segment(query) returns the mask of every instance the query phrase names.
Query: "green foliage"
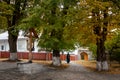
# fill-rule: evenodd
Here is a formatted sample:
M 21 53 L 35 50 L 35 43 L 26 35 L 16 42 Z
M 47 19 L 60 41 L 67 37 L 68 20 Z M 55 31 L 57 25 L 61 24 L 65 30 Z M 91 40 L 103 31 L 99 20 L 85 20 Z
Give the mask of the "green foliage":
M 39 6 L 34 7 L 36 8 L 36 12 L 35 10 L 36 15 L 39 15 L 40 22 L 39 29 L 43 29 L 38 31 L 43 31 L 39 33 L 43 33 L 42 34 L 39 40 L 38 39 L 39 43 L 39 47 L 40 46 L 44 48 L 53 49 L 59 49 L 59 50 L 72 48 L 73 50 L 74 46 L 74 39 L 70 39 L 73 37 L 68 38 L 67 36 L 67 39 L 65 35 L 69 35 L 67 34 L 65 34 L 65 30 L 67 29 L 64 29 L 66 22 L 65 24 L 65 19 L 66 13 L 62 12 L 65 11 L 60 7 L 61 5 L 60 1 L 56 0 L 50 0 L 44 1 L 46 0 L 42 1 L 43 2 L 39 4 L 41 5 Z
M 119 46 L 120 40 L 120 32 L 116 30 L 116 31 L 113 32 L 112 34 L 113 34 L 110 39 L 107 40 L 105 44 L 106 45 L 106 49 L 109 51 L 112 50 L 113 47 L 118 46 Z
M 32 14 L 32 15 L 22 20 L 20 25 L 17 27 L 20 29 L 27 30 L 34 27 L 39 26 L 40 22 L 39 16 L 35 14 Z
M 113 2 L 114 6 L 115 6 L 120 9 L 120 0 L 110 0 Z
M 120 64 L 120 48 L 116 48 L 118 49 L 113 49 L 111 53 L 112 53 L 111 56 L 111 60 L 114 60 L 119 62 Z
M 0 24 L 0 29 L 5 29 L 7 26 L 7 21 L 6 17 L 0 16 L 0 22 L 1 26 Z
M 66 5 L 67 9 L 61 8 L 62 5 L 68 4 L 68 2 L 67 4 L 65 0 L 65 2 L 60 0 L 61 1 L 55 0 L 45 0 L 41 1 L 35 5 L 31 8 L 29 8 L 27 13 L 28 14 L 27 17 L 22 20 L 20 25 L 19 26 L 20 29 L 27 30 L 27 29 L 32 28 L 34 27 L 38 32 L 38 34 L 41 33 L 41 36 L 39 40 L 38 38 L 39 44 L 37 44 L 41 47 L 49 49 L 57 49 L 61 50 L 64 49 L 68 50 L 69 49 L 73 49 L 74 47 L 74 42 L 75 44 L 73 33 L 72 36 L 70 32 L 69 32 L 70 34 L 66 33 L 69 31 L 66 31 L 66 26 L 65 26 L 67 23 L 69 19 L 70 21 L 70 17 L 66 19 L 66 15 L 68 15 L 65 13 L 68 13 L 68 7 L 71 5 Z M 71 1 L 72 3 L 75 1 Z M 71 21 L 73 19 L 72 17 Z M 68 1 L 69 3 L 69 0 Z
M 3 16 L 12 16 L 12 15 L 14 8 L 10 5 L 8 5 L 8 4 L 4 2 L 0 2 L 0 15 Z
M 7 4 L 8 3 L 2 2 L 0 2 L 0 22 L 1 26 L 0 24 L 0 29 L 4 29 L 8 27 L 7 22 L 7 18 L 10 18 L 10 20 L 13 13 L 13 9 L 14 10 L 12 6 Z
M 108 21 L 112 21 L 109 23 L 116 26 L 116 21 L 120 21 L 118 20 L 112 20 L 114 21 L 110 20 L 114 18 L 111 17 L 115 17 L 115 15 L 109 16 L 106 20 L 102 19 L 95 23 L 95 19 L 89 18 L 88 17 L 93 15 L 91 13 L 94 9 L 94 12 L 98 12 L 101 11 L 101 15 L 102 15 L 104 10 L 109 7 L 113 7 L 112 8 L 111 12 L 114 9 L 112 4 L 113 3 L 108 0 L 79 0 L 40 0 L 34 0 L 36 1 L 34 5 L 34 6 L 29 9 L 27 9 L 27 14 L 28 14 L 26 18 L 22 20 L 20 27 L 21 28 L 25 30 L 26 30 L 32 27 L 37 28 L 35 29 L 39 32 L 37 33 L 42 33 L 41 38 L 37 41 L 39 41 L 39 46 L 50 49 L 56 48 L 63 49 L 73 49 L 75 43 L 80 43 L 80 45 L 87 46 L 92 43 L 95 44 L 96 42 L 96 38 L 97 36 L 93 34 L 93 25 L 99 24 L 101 28 L 104 27 L 103 22 L 107 20 Z M 96 47 L 92 45 L 91 45 L 91 50 L 95 53 L 94 49 Z M 118 19 L 119 19 L 119 17 L 115 18 Z M 63 8 L 60 6 L 64 6 Z M 114 11 L 113 13 L 115 13 Z M 114 22 L 115 24 L 113 24 Z
M 119 62 L 120 62 L 120 32 L 119 31 L 115 31 L 116 35 L 115 33 L 115 36 L 111 37 L 113 38 L 109 40 L 106 42 L 106 47 L 109 52 L 111 56 L 111 60 L 115 60 Z
M 89 50 L 92 51 L 94 59 L 95 58 L 97 57 L 96 50 L 97 52 L 97 46 L 94 44 L 90 44 L 89 46 Z

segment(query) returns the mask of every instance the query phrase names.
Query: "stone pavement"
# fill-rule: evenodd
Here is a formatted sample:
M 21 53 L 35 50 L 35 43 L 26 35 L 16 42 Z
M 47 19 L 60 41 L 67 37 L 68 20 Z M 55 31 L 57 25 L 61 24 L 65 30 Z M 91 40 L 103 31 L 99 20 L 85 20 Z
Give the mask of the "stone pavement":
M 72 63 L 70 63 L 70 66 L 68 68 L 64 69 L 57 69 L 48 67 L 37 63 L 28 64 L 18 65 L 17 67 L 17 63 L 4 62 L 0 62 L 0 80 L 120 80 L 120 74 L 116 75 L 110 74 L 104 74 L 90 71 L 83 67 L 83 66 Z

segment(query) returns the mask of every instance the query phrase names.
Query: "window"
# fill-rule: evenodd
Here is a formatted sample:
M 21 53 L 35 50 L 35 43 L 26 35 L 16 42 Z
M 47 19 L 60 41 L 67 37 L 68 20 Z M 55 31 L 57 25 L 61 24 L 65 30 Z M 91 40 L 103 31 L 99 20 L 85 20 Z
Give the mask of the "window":
M 4 45 L 1 45 L 1 50 L 4 50 Z

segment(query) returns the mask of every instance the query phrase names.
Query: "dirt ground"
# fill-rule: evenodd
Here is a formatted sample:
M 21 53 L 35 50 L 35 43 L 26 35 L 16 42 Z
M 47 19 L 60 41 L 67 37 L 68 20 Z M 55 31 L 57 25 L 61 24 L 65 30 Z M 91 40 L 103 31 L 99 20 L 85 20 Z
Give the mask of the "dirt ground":
M 76 63 L 81 65 L 93 71 L 96 71 L 96 61 L 95 60 L 89 61 L 80 60 L 76 61 L 73 61 L 71 62 Z M 120 64 L 114 61 L 114 62 L 109 63 L 109 71 L 105 71 L 104 73 L 104 71 L 100 73 L 114 74 L 120 74 Z M 37 63 L 48 66 L 53 67 L 51 64 L 53 62 L 51 61 L 37 60 L 33 60 L 33 62 Z M 62 68 L 61 69 L 69 67 L 69 64 L 66 64 L 65 62 L 63 63 L 62 64 L 62 65 L 56 68 L 60 68 L 58 69 Z M 0 59 L 0 61 L 4 61 L 8 59 L 6 58 L 2 58 L 4 59 Z M 25 59 L 20 59 L 23 61 L 28 61 Z
M 105 72 L 101 72 L 103 73 L 114 74 L 120 74 L 120 64 L 116 62 L 113 62 L 109 63 L 109 71 Z M 96 61 L 88 61 L 78 60 L 80 61 L 75 61 L 75 63 L 80 64 L 93 71 L 96 71 Z
M 79 64 L 93 71 L 96 71 L 96 61 L 95 60 L 91 61 L 77 60 L 79 61 L 73 61 L 71 62 Z M 114 74 L 120 74 L 120 64 L 116 62 L 113 62 L 109 63 L 109 71 L 104 71 L 100 73 Z M 35 62 L 46 65 L 49 65 L 53 62 L 49 61 L 40 61 L 34 60 L 34 62 Z M 58 67 L 61 68 L 65 68 L 69 66 L 68 64 L 64 64 L 63 62 L 62 66 Z
M 99 73 L 94 71 L 90 71 L 94 69 L 90 69 L 91 68 L 86 66 L 87 65 L 89 64 L 89 65 L 92 65 L 92 63 L 94 63 L 93 61 L 92 63 L 86 62 L 85 61 L 71 61 L 68 65 L 65 61 L 62 61 L 62 65 L 60 67 L 56 67 L 51 65 L 51 61 L 40 61 L 40 60 L 33 60 L 33 63 L 21 64 L 18 65 L 18 62 L 9 62 L 9 61 L 3 61 L 4 60 L 0 61 L 0 80 L 120 80 L 120 74 L 114 74 L 114 75 L 113 74 L 104 74 L 104 73 Z M 83 67 L 86 66 L 87 68 Z M 27 60 L 24 60 L 22 62 Z M 86 69 L 89 68 L 89 69 Z M 76 63 L 78 63 L 76 64 Z M 87 64 L 85 65 L 85 64 Z M 81 65 L 82 64 L 82 65 Z M 84 64 L 84 65 L 83 64 Z

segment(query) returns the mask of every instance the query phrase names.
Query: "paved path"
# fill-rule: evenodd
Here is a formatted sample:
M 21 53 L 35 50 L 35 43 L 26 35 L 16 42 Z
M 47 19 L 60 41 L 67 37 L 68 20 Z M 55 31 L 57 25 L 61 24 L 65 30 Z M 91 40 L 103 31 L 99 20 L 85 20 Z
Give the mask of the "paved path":
M 118 75 L 107 74 L 103 74 L 92 72 L 79 65 L 72 63 L 70 63 L 70 67 L 69 67 L 65 69 L 61 69 L 63 70 L 51 68 L 35 63 L 30 64 L 18 65 L 18 67 L 16 63 L 14 63 L 0 62 L 0 80 L 120 80 L 120 74 Z

